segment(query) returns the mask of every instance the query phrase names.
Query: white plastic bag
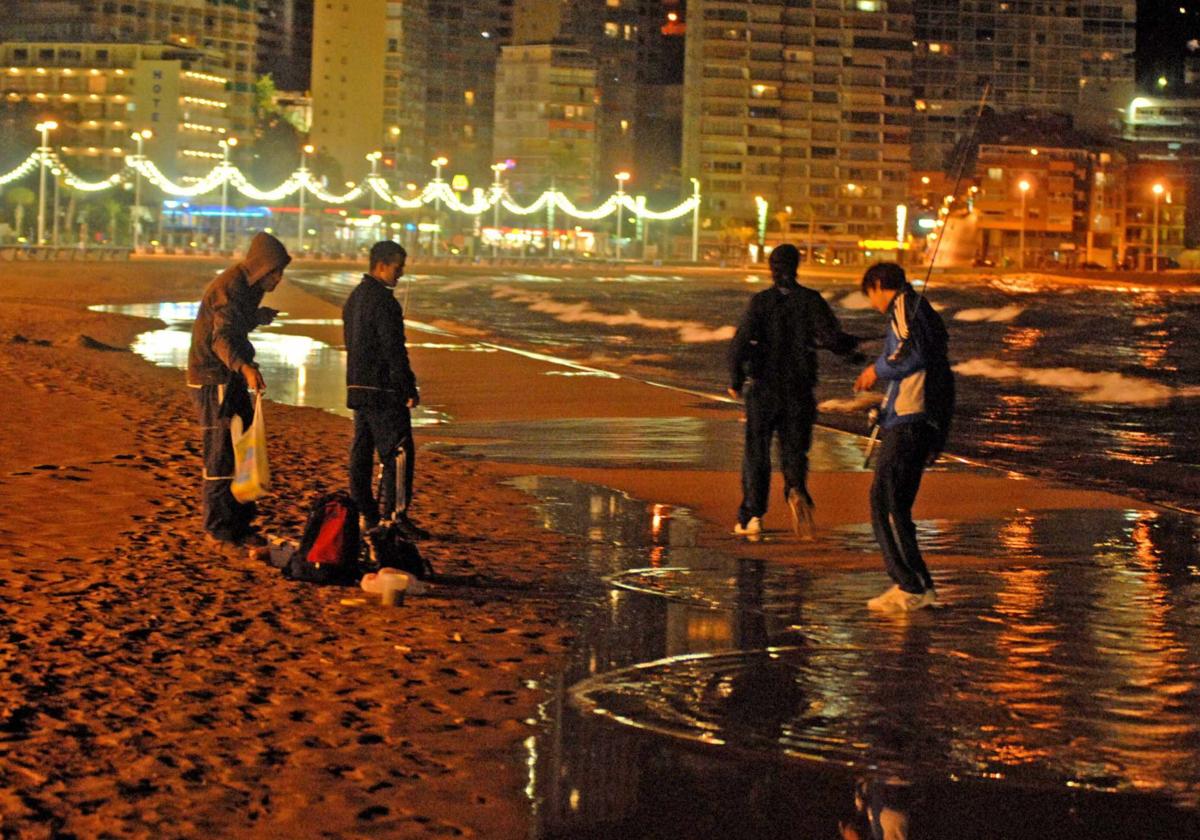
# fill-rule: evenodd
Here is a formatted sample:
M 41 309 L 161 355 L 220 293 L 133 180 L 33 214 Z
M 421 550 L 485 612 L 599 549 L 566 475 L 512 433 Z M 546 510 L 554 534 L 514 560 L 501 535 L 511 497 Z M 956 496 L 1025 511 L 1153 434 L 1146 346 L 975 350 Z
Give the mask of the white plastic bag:
M 269 491 L 270 477 L 262 399 L 258 393 L 255 403 L 254 417 L 249 429 L 243 430 L 242 418 L 236 415 L 231 419 L 231 432 L 234 455 L 234 476 L 231 486 L 231 492 L 235 499 L 244 503 L 255 500 Z

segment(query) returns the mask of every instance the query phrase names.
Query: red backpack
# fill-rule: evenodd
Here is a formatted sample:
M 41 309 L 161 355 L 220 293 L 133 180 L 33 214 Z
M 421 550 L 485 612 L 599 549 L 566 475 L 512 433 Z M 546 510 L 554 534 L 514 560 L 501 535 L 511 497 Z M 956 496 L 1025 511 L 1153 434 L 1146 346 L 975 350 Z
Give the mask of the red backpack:
M 322 584 L 356 583 L 361 570 L 359 564 L 361 549 L 358 507 L 345 491 L 338 491 L 319 497 L 310 511 L 300 546 L 283 570 L 284 576 L 291 579 Z

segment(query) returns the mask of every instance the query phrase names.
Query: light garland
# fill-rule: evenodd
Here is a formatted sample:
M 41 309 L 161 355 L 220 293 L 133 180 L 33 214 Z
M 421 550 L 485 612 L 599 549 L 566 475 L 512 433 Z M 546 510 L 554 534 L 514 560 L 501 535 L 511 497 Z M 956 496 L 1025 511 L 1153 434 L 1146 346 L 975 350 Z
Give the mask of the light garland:
M 328 191 L 306 167 L 299 168 L 274 189 L 264 190 L 253 185 L 236 165 L 223 161 L 189 185 L 172 181 L 148 158 L 134 154 L 124 156 L 125 167 L 141 175 L 166 195 L 178 198 L 190 198 L 214 192 L 226 183 L 245 197 L 258 201 L 279 201 L 303 189 L 322 202 L 335 205 L 350 203 L 372 192 L 383 201 L 401 209 L 414 210 L 426 205 L 440 203 L 449 211 L 477 217 L 498 205 L 513 215 L 526 216 L 555 208 L 574 218 L 595 221 L 606 218 L 622 207 L 645 221 L 670 221 L 694 212 L 700 199 L 696 194 L 667 211 L 651 211 L 640 201 L 623 192 L 611 195 L 593 210 L 581 210 L 563 193 L 554 189 L 545 191 L 528 205 L 521 205 L 501 186 L 493 185 L 487 190 L 475 189 L 471 203 L 465 203 L 446 181 L 436 178 L 425 185 L 415 198 L 405 198 L 395 194 L 379 174 L 369 174 L 361 182 L 349 184 L 346 192 L 339 195 Z M 74 174 L 54 151 L 46 150 L 44 162 L 62 169 L 62 184 L 83 192 L 97 192 L 115 187 L 129 178 L 124 170 L 99 181 L 86 181 Z M 0 186 L 19 180 L 36 170 L 43 160 L 40 148 L 7 173 L 0 174 Z

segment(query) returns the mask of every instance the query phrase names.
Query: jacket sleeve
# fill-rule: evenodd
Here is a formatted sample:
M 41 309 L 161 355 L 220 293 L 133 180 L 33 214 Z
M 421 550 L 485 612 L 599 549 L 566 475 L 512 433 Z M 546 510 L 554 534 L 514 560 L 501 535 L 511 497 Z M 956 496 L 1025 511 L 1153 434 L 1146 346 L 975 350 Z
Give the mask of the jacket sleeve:
M 922 348 L 920 320 L 923 314 L 919 307 L 910 316 L 904 311 L 905 321 L 903 325 L 897 321 L 901 314 L 893 311 L 889 325 L 890 334 L 895 337 L 897 342 L 895 348 L 889 352 L 885 350 L 875 362 L 875 371 L 878 378 L 887 382 L 904 379 L 910 375 L 927 367 L 927 358 Z
M 754 299 L 752 299 L 746 308 L 731 343 L 728 356 L 729 368 L 729 387 L 736 392 L 740 393 L 745 382 L 746 374 L 745 368 L 750 355 L 755 329 Z
M 842 331 L 838 320 L 828 302 L 815 292 L 812 299 L 813 337 L 815 345 L 831 351 L 840 356 L 851 356 L 859 344 L 859 338 Z
M 397 300 L 389 294 L 381 317 L 374 320 L 380 332 L 377 336 L 378 346 L 382 349 L 388 360 L 390 378 L 389 387 L 397 391 L 406 399 L 414 398 L 418 395 L 416 378 L 411 367 L 406 345 L 406 338 L 402 308 Z
M 254 327 L 254 320 L 249 313 L 243 311 L 245 307 L 231 291 L 231 286 L 219 286 L 213 290 L 212 297 L 209 301 L 212 313 L 212 327 L 211 344 L 213 352 L 227 368 L 238 373 L 245 364 L 253 363 L 255 351 L 248 338 L 248 332 Z

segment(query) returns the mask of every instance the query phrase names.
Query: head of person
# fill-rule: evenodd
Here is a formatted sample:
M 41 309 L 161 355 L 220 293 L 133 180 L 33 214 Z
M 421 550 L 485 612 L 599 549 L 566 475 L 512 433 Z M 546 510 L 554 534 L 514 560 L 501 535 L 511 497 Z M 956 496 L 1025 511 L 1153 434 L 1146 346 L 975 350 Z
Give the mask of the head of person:
M 776 285 L 795 285 L 796 277 L 800 260 L 799 250 L 792 244 L 784 243 L 775 247 L 769 255 L 768 264 L 772 274 L 772 279 Z
M 399 244 L 389 239 L 375 243 L 370 250 L 369 259 L 370 268 L 369 274 L 389 288 L 394 288 L 403 274 L 407 256 L 406 250 Z
M 864 274 L 861 283 L 861 291 L 869 300 L 873 308 L 882 313 L 886 312 L 896 294 L 905 288 L 908 284 L 906 273 L 899 264 L 890 262 L 879 262 L 868 268 Z
M 271 292 L 278 286 L 283 277 L 283 271 L 292 259 L 282 242 L 269 233 L 259 232 L 252 238 L 242 265 L 245 272 L 248 284 L 261 286 L 265 292 Z

